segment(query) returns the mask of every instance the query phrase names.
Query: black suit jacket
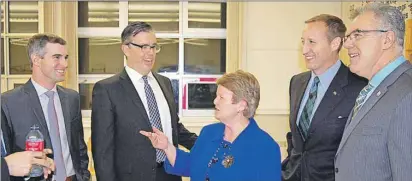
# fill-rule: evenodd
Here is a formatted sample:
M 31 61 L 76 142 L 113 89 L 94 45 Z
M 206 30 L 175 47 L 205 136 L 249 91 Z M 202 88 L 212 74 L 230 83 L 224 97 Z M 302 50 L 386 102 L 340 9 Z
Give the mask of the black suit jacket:
M 282 164 L 282 179 L 286 181 L 334 181 L 334 158 L 344 130 L 347 119 L 354 105 L 356 98 L 361 90 L 367 83 L 366 79 L 361 78 L 350 72 L 348 68 L 342 63 L 337 73 L 333 79 L 318 107 L 313 117 L 308 133 L 307 141 L 303 141 L 296 124 L 300 104 L 305 104 L 302 100 L 307 86 L 311 76 L 311 72 L 306 72 L 293 76 L 290 83 L 290 118 L 291 140 L 292 144 L 288 144 L 288 155 Z
M 92 151 L 97 180 L 102 181 L 119 181 L 140 180 L 144 181 L 165 180 L 181 180 L 181 177 L 158 173 L 156 167 L 156 155 L 155 150 L 149 139 L 139 133 L 140 129 L 152 132 L 151 124 L 143 104 L 133 84 L 126 71 L 124 69 L 122 72 L 114 76 L 96 83 L 93 90 L 92 115 Z M 169 79 L 159 74 L 153 73 L 162 90 L 170 108 L 173 142 L 176 147 L 179 144 L 189 149 L 193 146 L 197 137 L 194 133 L 190 133 L 179 121 L 173 96 L 172 87 L 171 83 Z
M 39 126 L 39 129 L 43 134 L 45 142 L 45 148 L 53 149 L 45 117 L 36 91 L 30 79 L 26 84 L 5 93 L 1 96 L 2 114 L 7 119 L 1 121 L 6 121 L 4 126 L 5 138 L 11 153 L 23 151 L 25 150 L 25 142 L 27 133 L 30 131 L 30 127 L 35 124 Z M 89 159 L 87 153 L 87 148 L 84 140 L 82 120 L 80 105 L 79 94 L 73 90 L 57 85 L 57 91 L 60 98 L 64 119 L 68 143 L 77 181 L 85 181 L 90 179 L 90 173 L 88 170 L 88 165 Z M 23 180 L 23 177 L 14 177 L 13 180 Z M 53 158 L 53 155 L 48 155 L 52 158 Z
M 2 156 L 1 161 L 1 181 L 9 181 L 10 179 L 9 170 L 6 162 L 4 158 Z

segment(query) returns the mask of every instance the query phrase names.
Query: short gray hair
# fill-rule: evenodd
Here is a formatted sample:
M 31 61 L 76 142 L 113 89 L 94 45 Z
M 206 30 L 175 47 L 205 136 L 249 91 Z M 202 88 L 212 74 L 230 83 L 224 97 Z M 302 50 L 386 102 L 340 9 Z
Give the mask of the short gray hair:
M 44 57 L 45 53 L 46 53 L 45 48 L 48 42 L 49 43 L 58 44 L 62 45 L 66 45 L 66 41 L 62 38 L 56 35 L 52 34 L 37 34 L 33 36 L 28 40 L 27 50 L 28 48 L 28 55 L 31 68 L 33 65 L 33 63 L 30 56 L 34 54 L 42 57 Z
M 374 13 L 375 17 L 379 22 L 380 20 L 380 27 L 384 30 L 389 30 L 394 32 L 396 37 L 396 41 L 401 48 L 403 49 L 404 44 L 405 26 L 405 21 L 403 15 L 401 11 L 395 7 L 386 4 L 380 3 L 370 3 L 356 10 L 355 11 L 353 15 L 352 13 L 351 19 L 355 19 L 358 16 L 366 12 L 370 12 Z
M 234 93 L 233 98 L 233 103 L 237 103 L 242 100 L 247 101 L 247 106 L 243 113 L 246 118 L 250 118 L 254 116 L 259 104 L 260 98 L 260 86 L 258 81 L 256 77 L 252 74 L 241 70 L 237 70 L 236 72 L 228 73 L 224 74 L 222 77 L 218 79 L 216 83 L 226 88 Z
M 122 44 L 126 44 L 130 42 L 132 37 L 133 37 L 139 33 L 142 32 L 149 32 L 153 31 L 152 26 L 149 24 L 145 22 L 132 22 L 134 23 L 130 23 L 123 31 L 121 35 Z

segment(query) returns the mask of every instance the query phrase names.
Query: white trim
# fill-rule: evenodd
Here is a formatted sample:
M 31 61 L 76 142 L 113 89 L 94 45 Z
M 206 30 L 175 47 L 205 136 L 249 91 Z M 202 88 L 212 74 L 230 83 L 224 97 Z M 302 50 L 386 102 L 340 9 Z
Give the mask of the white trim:
M 256 111 L 256 115 L 289 115 L 289 110 L 287 109 L 259 109 L 259 107 Z
M 161 38 L 159 39 L 166 38 L 176 38 L 176 39 L 180 37 L 180 35 L 176 33 L 155 33 L 157 39 L 158 37 L 158 39 Z
M 8 86 L 7 84 L 8 89 L 6 90 L 10 90 L 15 88 L 14 85 L 15 84 L 25 84 L 28 80 L 28 78 L 9 78 L 8 81 Z
M 205 117 L 209 117 L 214 116 L 215 109 L 214 111 L 214 109 L 207 109 L 203 110 L 182 110 L 182 116 L 185 117 L 200 117 L 198 116 L 203 117 L 201 116 Z
M 31 74 L 10 74 L 12 75 L 8 74 L 10 75 L 4 76 L 11 79 L 29 79 L 31 76 Z
M 78 38 L 82 38 L 99 37 L 119 37 L 120 39 L 120 35 L 122 31 L 122 29 L 118 27 L 103 28 L 99 27 L 95 28 L 85 27 L 79 27 L 78 30 Z

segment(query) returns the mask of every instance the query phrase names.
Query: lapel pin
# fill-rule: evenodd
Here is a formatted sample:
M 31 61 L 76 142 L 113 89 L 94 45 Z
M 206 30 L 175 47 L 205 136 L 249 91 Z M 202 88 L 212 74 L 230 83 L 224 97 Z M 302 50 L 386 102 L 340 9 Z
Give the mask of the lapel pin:
M 381 91 L 378 91 L 376 95 L 379 96 L 381 95 Z
M 334 90 L 333 93 L 336 97 L 337 93 L 336 90 L 335 92 Z

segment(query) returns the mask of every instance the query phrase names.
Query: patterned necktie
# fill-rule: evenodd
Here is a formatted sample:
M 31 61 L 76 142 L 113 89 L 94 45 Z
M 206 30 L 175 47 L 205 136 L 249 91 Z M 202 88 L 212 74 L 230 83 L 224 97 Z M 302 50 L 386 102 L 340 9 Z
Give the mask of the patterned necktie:
M 320 81 L 318 77 L 316 76 L 314 79 L 314 81 L 310 90 L 308 99 L 301 114 L 301 115 L 298 126 L 301 131 L 302 135 L 305 141 L 308 135 L 308 131 L 310 126 L 310 120 L 313 110 L 317 96 L 317 93 L 318 85 Z
M 155 96 L 151 87 L 148 82 L 148 78 L 147 76 L 143 76 L 142 78 L 144 81 L 144 87 L 147 101 L 148 109 L 149 107 L 150 121 L 151 125 L 161 131 L 163 131 L 162 128 L 159 111 L 158 106 L 156 101 Z M 164 161 L 166 157 L 166 155 L 164 151 L 159 149 L 156 149 L 156 162 L 158 162 L 159 163 Z
M 363 88 L 360 92 L 357 98 L 356 99 L 355 105 L 353 111 L 351 119 L 353 119 L 353 118 L 358 112 L 363 105 L 368 94 L 373 88 L 374 87 L 370 84 L 369 84 Z
M 55 109 L 54 100 L 54 93 L 53 91 L 49 91 L 45 93 L 46 95 L 49 99 L 47 107 L 48 113 L 48 117 L 50 129 L 50 136 L 52 143 L 54 159 L 56 167 L 56 169 L 55 174 L 56 172 L 55 180 L 60 181 L 64 181 L 66 178 L 66 171 L 64 162 L 62 149 L 59 130 L 57 114 Z

